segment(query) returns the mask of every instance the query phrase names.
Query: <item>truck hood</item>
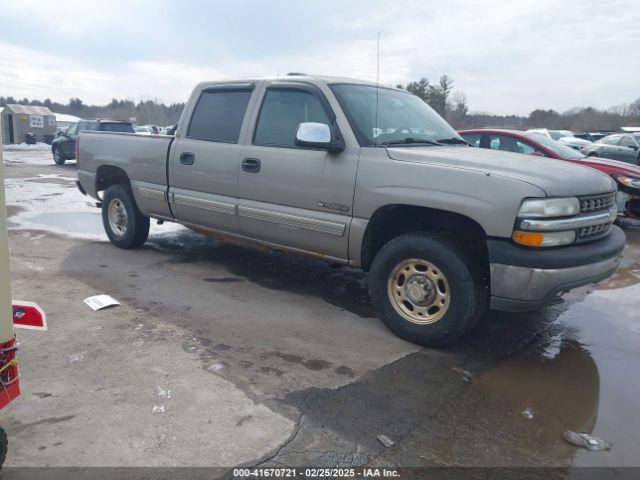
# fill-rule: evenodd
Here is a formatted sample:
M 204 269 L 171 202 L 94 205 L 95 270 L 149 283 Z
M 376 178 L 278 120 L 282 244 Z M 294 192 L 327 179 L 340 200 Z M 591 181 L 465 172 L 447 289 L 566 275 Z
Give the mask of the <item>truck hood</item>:
M 590 195 L 611 192 L 616 188 L 612 179 L 596 170 L 571 163 L 529 155 L 469 147 L 451 146 L 413 146 L 411 147 L 395 147 L 387 148 L 388 157 L 397 160 L 418 163 L 444 165 L 456 168 L 476 171 L 489 175 L 497 175 L 531 184 L 543 189 L 549 197 Z

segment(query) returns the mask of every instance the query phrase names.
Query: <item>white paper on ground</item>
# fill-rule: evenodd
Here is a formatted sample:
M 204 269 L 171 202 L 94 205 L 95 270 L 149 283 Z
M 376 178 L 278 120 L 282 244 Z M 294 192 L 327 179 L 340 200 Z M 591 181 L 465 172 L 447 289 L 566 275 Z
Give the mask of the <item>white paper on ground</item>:
M 88 305 L 92 309 L 95 311 L 100 310 L 107 307 L 121 304 L 116 300 L 110 296 L 105 294 L 101 294 L 85 298 L 84 303 Z

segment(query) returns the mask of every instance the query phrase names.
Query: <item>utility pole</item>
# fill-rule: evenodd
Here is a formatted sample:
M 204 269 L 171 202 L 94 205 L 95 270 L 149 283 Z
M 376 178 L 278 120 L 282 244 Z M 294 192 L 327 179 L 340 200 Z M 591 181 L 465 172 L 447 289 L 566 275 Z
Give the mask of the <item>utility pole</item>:
M 4 170 L 2 136 L 2 130 L 0 127 L 0 343 L 4 343 L 13 340 L 14 336 L 12 318 L 13 318 L 11 290 L 10 285 L 10 271 L 9 256 L 8 233 L 7 214 L 4 183 Z

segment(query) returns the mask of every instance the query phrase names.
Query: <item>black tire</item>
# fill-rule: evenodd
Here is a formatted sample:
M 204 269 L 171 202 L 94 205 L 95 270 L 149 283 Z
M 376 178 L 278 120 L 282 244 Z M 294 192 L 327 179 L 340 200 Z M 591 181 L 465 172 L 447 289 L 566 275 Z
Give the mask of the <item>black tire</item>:
M 64 165 L 66 160 L 62 151 L 59 147 L 54 147 L 52 150 L 54 161 L 57 165 Z
M 116 247 L 126 249 L 131 249 L 139 247 L 144 244 L 148 237 L 150 222 L 149 218 L 142 215 L 136 204 L 131 191 L 128 185 L 118 184 L 108 187 L 103 197 L 102 206 L 102 216 L 104 228 L 110 240 Z M 117 210 L 118 214 L 112 216 L 122 221 L 122 225 L 114 221 L 113 227 L 110 218 L 110 208 Z M 123 226 L 119 230 L 118 226 Z
M 5 430 L 0 427 L 0 467 L 1 469 L 6 459 L 6 457 L 8 450 L 8 438 Z
M 398 237 L 387 243 L 378 253 L 374 259 L 369 273 L 369 287 L 371 299 L 383 323 L 397 336 L 414 343 L 426 346 L 444 346 L 452 343 L 473 328 L 486 310 L 488 288 L 486 279 L 481 270 L 461 249 L 440 235 L 424 232 L 418 232 Z M 390 287 L 389 283 L 395 270 L 399 264 L 410 259 L 419 259 L 431 263 L 438 271 L 435 275 L 444 275 L 448 285 L 449 303 L 442 317 L 432 323 L 422 324 L 414 323 L 400 314 L 392 302 L 390 290 L 401 287 Z

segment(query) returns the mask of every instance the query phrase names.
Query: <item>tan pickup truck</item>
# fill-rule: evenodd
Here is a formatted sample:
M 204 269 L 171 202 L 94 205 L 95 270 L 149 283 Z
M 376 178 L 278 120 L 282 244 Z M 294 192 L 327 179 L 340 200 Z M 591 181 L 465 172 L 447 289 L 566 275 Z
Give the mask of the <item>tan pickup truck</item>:
M 294 75 L 267 79 L 200 83 L 193 91 L 173 136 L 98 132 L 83 132 L 78 141 L 78 185 L 81 191 L 99 200 L 106 232 L 117 248 L 139 248 L 147 238 L 150 219 L 173 221 L 229 239 L 291 251 L 369 270 L 370 295 L 382 321 L 398 336 L 423 345 L 444 345 L 468 331 L 488 307 L 514 311 L 540 308 L 566 290 L 608 277 L 618 267 L 626 235 L 616 225 L 615 186 L 610 178 L 592 169 L 537 157 L 515 162 L 512 153 L 472 148 L 422 100 L 404 91 L 349 79 Z

